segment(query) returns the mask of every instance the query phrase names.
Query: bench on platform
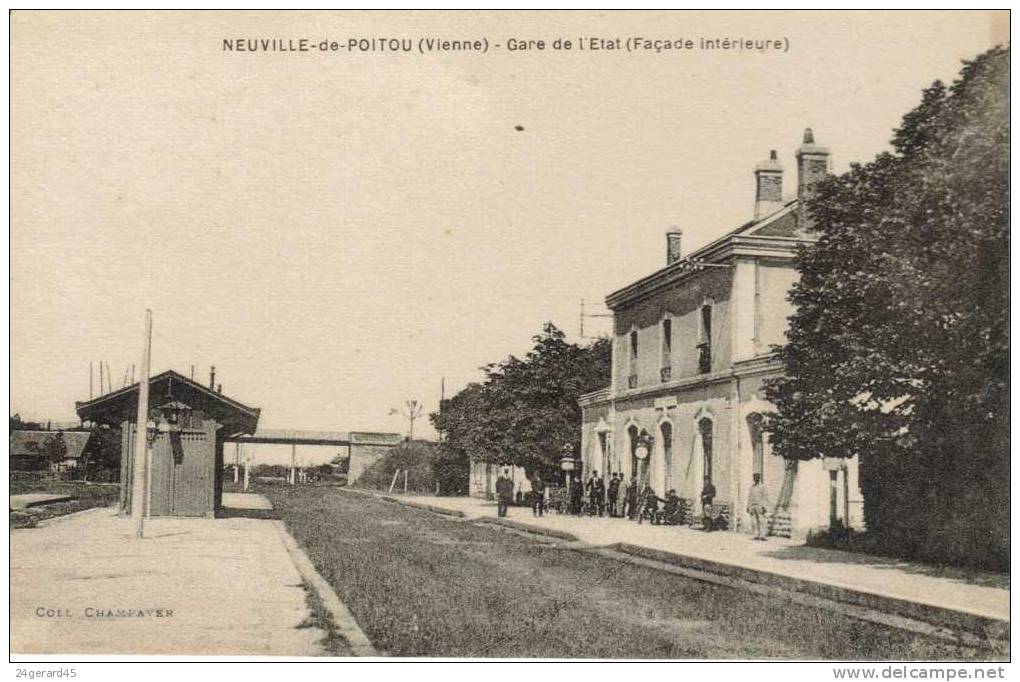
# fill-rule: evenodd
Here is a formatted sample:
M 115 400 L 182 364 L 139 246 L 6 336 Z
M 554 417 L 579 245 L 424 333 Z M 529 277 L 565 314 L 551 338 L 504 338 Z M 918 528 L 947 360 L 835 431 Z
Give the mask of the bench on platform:
M 728 530 L 731 526 L 731 505 L 727 502 L 717 502 L 708 506 L 708 515 L 713 521 L 712 530 Z M 694 500 L 686 498 L 683 501 L 690 512 L 688 515 L 688 527 L 705 530 L 704 518 L 705 520 L 706 513 L 697 514 L 693 513 L 694 507 Z

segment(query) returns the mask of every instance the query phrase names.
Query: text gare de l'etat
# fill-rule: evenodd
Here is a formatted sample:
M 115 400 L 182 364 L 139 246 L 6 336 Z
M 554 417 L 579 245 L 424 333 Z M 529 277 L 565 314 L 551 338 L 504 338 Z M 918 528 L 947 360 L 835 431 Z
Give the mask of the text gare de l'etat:
M 535 39 L 513 38 L 491 44 L 487 38 L 467 39 L 420 38 L 358 37 L 339 40 L 327 39 L 319 40 L 303 38 L 225 38 L 222 42 L 222 51 L 243 53 L 298 52 L 399 53 L 470 52 L 488 53 L 490 47 L 511 52 L 570 51 L 607 52 L 621 51 L 658 53 L 676 51 L 714 50 L 731 51 L 786 52 L 789 48 L 789 40 L 785 38 L 707 37 L 690 38 L 599 37 L 582 37 L 575 38 Z

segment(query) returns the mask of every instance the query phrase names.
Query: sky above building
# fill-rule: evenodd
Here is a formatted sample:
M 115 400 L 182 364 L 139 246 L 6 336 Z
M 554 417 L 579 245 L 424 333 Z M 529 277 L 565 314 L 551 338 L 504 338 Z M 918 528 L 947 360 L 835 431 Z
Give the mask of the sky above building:
M 934 79 L 953 80 L 964 60 L 1008 38 L 1008 19 L 983 13 L 564 13 L 550 14 L 302 13 L 14 13 L 11 32 L 11 411 L 33 419 L 74 420 L 74 401 L 89 398 L 89 363 L 108 362 L 116 389 L 140 358 L 144 309 L 154 310 L 153 374 L 172 368 L 206 382 L 212 364 L 227 395 L 261 409 L 266 428 L 406 431 L 406 420 L 389 412 L 413 397 L 435 410 L 444 377 L 448 396 L 481 376 L 478 367 L 524 351 L 547 319 L 577 338 L 581 298 L 594 313 L 608 293 L 664 265 L 667 227 L 680 226 L 688 253 L 751 218 L 754 204 L 753 168 L 775 148 L 785 168 L 784 193 L 795 192 L 795 150 L 806 126 L 832 151 L 835 173 L 887 149 L 892 130 Z M 337 39 L 354 37 L 489 39 L 488 53 L 240 53 L 223 51 L 224 38 Z M 558 37 L 785 38 L 788 52 L 690 51 L 553 51 L 550 43 Z M 510 39 L 545 39 L 544 51 L 506 51 Z M 584 323 L 588 334 L 609 331 L 608 320 L 593 318 Z M 415 434 L 430 435 L 427 419 L 418 421 Z

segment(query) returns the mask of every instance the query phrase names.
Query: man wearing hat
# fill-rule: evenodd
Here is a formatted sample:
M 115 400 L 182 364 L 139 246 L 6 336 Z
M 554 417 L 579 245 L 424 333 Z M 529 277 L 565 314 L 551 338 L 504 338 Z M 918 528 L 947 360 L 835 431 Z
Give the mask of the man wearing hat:
M 510 475 L 509 469 L 504 468 L 501 475 L 496 482 L 497 506 L 497 512 L 499 517 L 503 517 L 507 516 L 508 507 L 513 497 L 514 485 Z

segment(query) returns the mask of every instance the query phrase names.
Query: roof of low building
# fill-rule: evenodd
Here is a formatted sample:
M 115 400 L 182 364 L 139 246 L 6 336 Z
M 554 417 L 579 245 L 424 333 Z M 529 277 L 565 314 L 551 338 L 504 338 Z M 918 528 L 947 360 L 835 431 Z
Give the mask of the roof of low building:
M 42 457 L 46 456 L 45 445 L 48 440 L 54 438 L 61 438 L 66 448 L 63 459 L 79 459 L 83 454 L 92 434 L 88 431 L 57 431 L 35 430 L 15 430 L 10 432 L 10 456 L 27 456 Z
M 811 242 L 812 238 L 805 232 L 798 213 L 799 199 L 792 199 L 774 212 L 759 219 L 749 221 L 698 249 L 676 262 L 670 264 L 608 295 L 605 302 L 610 309 L 615 309 L 645 295 L 652 290 L 686 277 L 697 270 L 695 264 L 699 261 L 710 263 L 726 260 L 732 256 L 733 247 L 745 247 L 764 248 L 778 255 L 795 253 L 797 243 Z
M 149 410 L 178 400 L 196 410 L 200 410 L 223 426 L 228 434 L 255 432 L 260 414 L 260 409 L 247 406 L 221 393 L 194 381 L 171 369 L 149 379 Z M 82 420 L 113 425 L 132 420 L 137 409 L 139 383 L 129 386 L 87 401 L 76 402 L 76 411 Z

